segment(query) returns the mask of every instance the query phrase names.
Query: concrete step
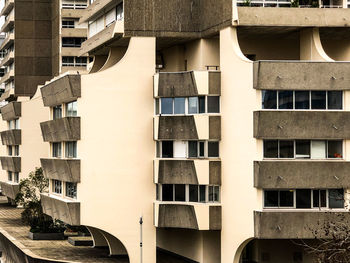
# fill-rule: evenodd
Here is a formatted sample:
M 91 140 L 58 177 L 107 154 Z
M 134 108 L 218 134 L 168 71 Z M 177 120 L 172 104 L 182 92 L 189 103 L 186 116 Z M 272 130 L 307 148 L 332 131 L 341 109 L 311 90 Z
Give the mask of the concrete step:
M 76 246 L 93 246 L 93 242 L 92 237 L 88 236 L 78 236 L 76 237 L 68 237 L 68 241 L 71 245 Z

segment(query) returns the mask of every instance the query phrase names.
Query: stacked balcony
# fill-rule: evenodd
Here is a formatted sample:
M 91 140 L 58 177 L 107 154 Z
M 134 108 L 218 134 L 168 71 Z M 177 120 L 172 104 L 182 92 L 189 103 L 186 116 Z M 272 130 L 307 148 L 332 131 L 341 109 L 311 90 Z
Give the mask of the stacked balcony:
M 208 152 L 202 155 L 195 156 L 190 153 L 190 144 L 195 146 L 196 153 L 196 145 L 202 143 L 204 148 L 212 142 L 217 143 L 221 140 L 221 118 L 219 110 L 212 114 L 208 109 L 203 112 L 192 113 L 184 108 L 182 113 L 176 113 L 175 107 L 173 113 L 163 113 L 165 100 L 173 100 L 180 99 L 187 105 L 193 97 L 195 102 L 197 97 L 207 101 L 209 96 L 220 97 L 220 72 L 216 71 L 190 71 L 192 72 L 159 73 L 154 76 L 154 95 L 156 102 L 156 107 L 160 107 L 154 118 L 154 139 L 157 143 L 158 152 L 163 147 L 163 153 L 157 153 L 157 157 L 154 161 L 154 181 L 157 186 L 158 198 L 154 205 L 154 223 L 157 228 L 178 228 L 198 230 L 221 230 L 221 205 L 218 199 L 214 200 L 205 196 L 208 192 L 210 187 L 221 187 L 221 163 L 219 155 L 211 156 Z M 175 196 L 178 187 L 186 191 L 186 198 L 182 200 L 164 200 L 165 194 L 165 186 L 168 190 L 173 184 Z M 164 153 L 165 143 L 174 145 L 173 153 Z M 194 190 L 203 191 L 200 197 L 188 193 Z M 183 152 L 176 150 L 177 144 L 183 149 L 188 148 Z
M 254 112 L 254 138 L 263 140 L 264 160 L 254 162 L 254 187 L 264 190 L 264 210 L 256 211 L 254 215 L 256 238 L 265 239 L 273 239 L 314 238 L 312 230 L 327 220 L 339 220 L 344 217 L 348 217 L 344 205 L 345 191 L 334 198 L 334 192 L 350 188 L 350 181 L 347 174 L 350 167 L 350 163 L 344 160 L 343 153 L 344 141 L 350 139 L 350 112 L 344 110 L 343 100 L 344 92 L 349 90 L 350 78 L 349 79 L 350 64 L 345 62 L 317 62 L 295 61 L 259 61 L 254 63 L 254 88 L 258 90 L 283 93 L 293 91 L 293 101 L 287 101 L 294 107 L 278 104 L 274 107 L 260 110 Z M 266 205 L 266 190 L 273 192 L 278 196 L 278 205 L 270 204 Z M 305 92 L 308 106 L 297 107 L 296 92 Z M 334 108 L 330 106 L 329 98 L 331 92 L 343 95 L 338 101 L 340 106 Z M 278 144 L 276 155 L 265 156 L 265 150 L 269 147 L 265 142 L 270 142 Z M 287 193 L 291 199 L 294 195 L 293 206 L 285 204 L 281 205 L 280 192 Z M 312 96 L 318 92 L 323 92 L 328 101 L 313 101 Z M 282 157 L 285 146 L 281 146 L 284 142 L 291 143 L 293 151 Z M 310 198 L 303 204 L 298 203 L 298 190 Z M 305 152 L 298 152 L 298 143 L 303 144 Z M 316 152 L 316 144 L 323 145 L 323 151 Z M 314 107 L 313 102 L 324 104 L 320 107 Z M 332 149 L 333 145 L 338 145 L 336 150 Z

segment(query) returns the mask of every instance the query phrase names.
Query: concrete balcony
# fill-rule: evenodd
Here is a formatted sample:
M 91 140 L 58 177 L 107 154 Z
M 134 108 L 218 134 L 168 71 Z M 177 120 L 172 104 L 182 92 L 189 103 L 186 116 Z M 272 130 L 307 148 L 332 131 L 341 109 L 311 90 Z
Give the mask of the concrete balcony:
M 46 142 L 54 142 L 71 141 L 75 141 L 80 140 L 80 117 L 66 117 L 57 119 L 40 123 L 43 139 Z
M 280 90 L 350 90 L 350 62 L 318 62 L 296 61 L 259 61 L 254 63 L 254 88 L 257 89 Z
M 221 161 L 197 160 L 173 160 L 156 159 L 154 162 L 154 184 L 184 184 L 221 185 Z
M 41 88 L 41 92 L 43 99 L 44 106 L 50 107 L 54 106 L 73 101 L 80 97 L 81 97 L 81 75 L 65 75 L 54 79 L 46 84 Z
M 110 7 L 110 6 L 118 4 L 122 2 L 122 0 L 96 0 L 91 4 L 87 7 L 87 8 L 83 10 L 83 13 L 79 21 L 79 23 L 86 22 L 93 19 L 93 18 L 97 16 L 105 9 Z
M 17 119 L 20 117 L 21 117 L 21 102 L 13 101 L 14 102 L 10 102 L 4 106 L 0 109 L 2 117 L 2 118 L 4 121 L 8 121 L 12 120 Z
M 255 211 L 254 213 L 255 237 L 261 239 L 297 239 L 301 238 L 306 239 L 311 239 L 316 238 L 309 229 L 319 229 L 323 222 L 342 222 L 346 221 L 349 222 L 350 216 L 350 212 L 332 212 L 310 211 L 265 211 L 261 212 Z
M 220 204 L 203 204 L 199 203 L 197 204 L 193 203 L 187 204 L 184 203 L 178 204 L 174 202 L 170 203 L 164 202 L 154 202 L 154 223 L 156 227 L 163 228 L 177 228 L 199 230 L 221 230 L 222 218 L 222 210 Z
M 254 162 L 254 187 L 262 189 L 293 189 L 300 188 L 317 189 L 340 188 L 350 188 L 350 179 L 348 175 L 348 172 L 350 168 L 350 162 L 340 161 L 315 161 L 311 160 L 299 161 L 286 161 L 281 160 L 277 161 L 258 161 Z
M 61 17 L 64 18 L 81 18 L 85 10 L 86 9 L 61 9 Z
M 10 65 L 14 60 L 14 51 L 12 51 L 6 54 L 6 55 L 0 63 L 0 67 L 2 67 Z
M 205 140 L 214 139 L 221 140 L 221 116 L 196 115 L 190 116 L 158 116 L 154 118 L 154 140 Z
M 44 175 L 46 178 L 58 180 L 68 182 L 79 183 L 80 181 L 80 160 L 74 159 L 58 159 L 54 158 L 50 159 L 46 159 L 42 158 L 40 160 Z
M 80 52 L 80 48 L 78 47 L 62 47 L 61 51 L 61 55 L 64 56 L 78 56 L 79 52 Z
M 116 21 L 98 33 L 90 37 L 85 41 L 82 44 L 79 54 L 79 56 L 85 55 L 96 49 L 97 49 L 102 46 L 108 42 L 122 37 L 124 33 L 124 21 Z
M 21 157 L 2 156 L 1 156 L 0 159 L 3 171 L 4 170 L 14 172 L 21 172 Z
M 238 18 L 234 19 L 237 25 L 242 26 L 268 26 L 285 27 L 289 26 L 296 27 L 348 27 L 350 20 L 348 9 L 338 8 L 282 8 L 284 7 L 276 8 L 250 7 L 237 7 L 238 11 Z
M 3 146 L 4 145 L 21 145 L 21 130 L 19 129 L 10 129 L 12 130 L 7 130 L 0 133 Z
M 1 76 L 0 83 L 0 84 L 8 82 L 14 79 L 14 69 L 12 69 L 6 73 L 2 78 Z
M 14 18 L 14 12 L 8 16 L 7 17 L 5 20 L 5 21 L 2 27 L 1 28 L 1 32 L 7 32 L 11 30 L 14 26 L 15 19 Z
M 16 197 L 19 191 L 19 185 L 18 183 L 6 182 L 0 182 L 1 189 L 1 193 L 5 196 L 14 200 Z
M 70 225 L 80 225 L 80 202 L 74 200 L 62 198 L 57 196 L 53 194 L 41 194 L 41 202 L 44 213 L 56 219 L 58 219 Z
M 12 10 L 14 7 L 14 0 L 6 0 L 5 3 L 5 4 L 0 13 L 0 16 L 5 16 L 9 14 Z
M 203 95 L 221 95 L 221 73 L 218 71 L 190 71 L 188 72 L 162 73 L 158 73 L 154 75 L 154 97 L 185 97 Z
M 350 112 L 340 111 L 280 111 L 276 110 L 274 111 L 254 111 L 254 137 L 260 139 L 337 139 L 350 139 Z
M 87 28 L 63 28 L 62 27 L 61 32 L 62 37 L 85 37 L 86 39 L 87 35 Z
M 6 38 L 5 38 L 3 43 L 1 44 L 0 49 L 1 50 L 6 49 L 11 46 L 14 42 L 14 33 L 9 33 Z

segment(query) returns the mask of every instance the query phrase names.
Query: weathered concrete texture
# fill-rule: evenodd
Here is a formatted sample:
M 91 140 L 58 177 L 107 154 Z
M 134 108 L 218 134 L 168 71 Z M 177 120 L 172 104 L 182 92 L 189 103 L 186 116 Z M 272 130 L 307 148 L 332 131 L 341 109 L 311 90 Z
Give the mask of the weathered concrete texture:
M 9 157 L 1 156 L 0 158 L 2 169 L 8 171 L 17 172 L 21 172 L 21 157 Z
M 346 62 L 319 62 L 285 61 L 259 61 L 254 63 L 254 89 L 279 90 L 350 90 L 350 63 Z
M 115 38 L 124 36 L 122 32 L 116 33 L 115 31 L 118 21 L 116 21 L 104 29 L 100 32 L 87 39 L 87 40 L 83 42 L 79 52 L 79 56 L 86 54 L 90 52 L 98 47 Z
M 222 180 L 221 173 L 221 161 L 209 161 L 209 184 L 216 185 L 221 185 Z
M 1 108 L 1 111 L 2 119 L 6 121 L 12 120 L 21 117 L 21 102 L 19 102 L 13 101 L 15 102 L 11 102 Z
M 175 228 L 195 229 L 198 230 L 198 225 L 194 207 L 191 205 L 169 204 L 160 204 L 159 206 L 158 227 Z
M 0 182 L 1 189 L 1 193 L 5 196 L 14 200 L 19 191 L 19 185 L 17 184 L 12 184 L 5 182 Z
M 43 138 L 45 142 L 52 142 L 71 141 L 75 141 L 80 140 L 80 117 L 66 117 L 58 119 L 40 123 Z
M 221 72 L 209 72 L 209 94 L 214 95 L 221 95 Z
M 254 111 L 254 137 L 261 139 L 350 139 L 350 112 L 340 111 L 341 112 L 319 111 Z
M 51 50 L 52 44 L 51 40 L 52 36 L 51 17 L 52 19 L 51 5 L 51 1 L 37 0 L 16 0 L 15 3 L 15 51 L 15 73 L 15 95 L 20 96 L 33 96 L 35 93 L 38 85 L 42 85 L 53 76 L 52 71 L 52 61 Z
M 221 230 L 222 226 L 222 207 L 220 206 L 210 206 L 209 209 L 209 230 Z
M 70 225 L 80 225 L 80 203 L 76 201 L 72 201 L 59 199 L 54 197 L 52 197 L 48 194 L 41 194 L 41 203 L 43 208 L 43 212 L 48 215 L 54 218 L 54 219 L 58 219 Z
M 159 73 L 158 94 L 159 97 L 184 97 L 197 96 L 198 94 L 195 77 L 193 71 L 189 72 L 173 73 Z
M 204 37 L 219 31 L 219 30 L 232 24 L 232 1 L 224 0 L 173 0 L 169 1 L 159 0 L 128 0 L 124 2 L 124 28 L 125 36 L 145 36 L 168 37 Z
M 59 180 L 67 182 L 79 183 L 80 181 L 80 160 L 72 159 L 40 159 L 41 165 L 42 166 L 44 175 L 46 178 Z
M 238 25 L 243 26 L 288 26 L 311 27 L 348 27 L 350 24 L 350 16 L 347 9 L 339 8 L 272 8 L 250 7 L 238 7 Z
M 19 129 L 10 129 L 12 130 L 7 130 L 0 133 L 3 146 L 4 145 L 21 145 L 21 130 Z
M 175 140 L 198 140 L 198 135 L 196 126 L 195 121 L 193 116 L 159 116 L 158 139 L 161 140 L 168 140 L 166 139 Z
M 198 184 L 198 179 L 194 163 L 194 161 L 190 160 L 159 160 L 158 179 L 158 183 L 163 184 Z
M 209 116 L 209 139 L 221 140 L 221 117 L 219 116 Z
M 338 161 L 254 161 L 254 187 L 265 189 L 278 189 L 309 188 L 313 189 L 340 188 L 350 188 L 350 177 L 347 175 L 350 168 L 350 162 Z
M 34 241 L 28 238 L 29 227 L 23 224 L 21 220 L 21 213 L 24 209 L 20 209 L 7 205 L 7 199 L 4 197 L 0 197 L 0 241 L 2 248 L 2 260 L 7 263 L 21 263 L 25 262 L 30 263 L 70 263 L 74 262 L 95 263 L 126 263 L 130 261 L 125 258 L 113 258 L 108 256 L 110 250 L 106 249 L 96 249 L 89 247 L 74 247 L 65 240 L 51 241 Z
M 73 101 L 80 97 L 81 97 L 81 75 L 67 75 L 62 77 L 47 84 L 41 88 L 41 92 L 43 99 L 44 106 L 48 106 L 50 107 Z
M 301 211 L 279 212 L 278 211 L 270 212 L 266 211 L 262 212 L 254 211 L 254 223 L 255 237 L 261 239 L 297 239 L 302 238 L 307 239 L 311 239 L 315 238 L 311 231 L 319 228 L 321 237 L 327 237 L 321 232 L 320 227 L 325 222 L 335 222 L 333 223 L 341 222 L 346 224 L 350 219 L 350 212 L 322 212 L 318 211 L 312 212 Z

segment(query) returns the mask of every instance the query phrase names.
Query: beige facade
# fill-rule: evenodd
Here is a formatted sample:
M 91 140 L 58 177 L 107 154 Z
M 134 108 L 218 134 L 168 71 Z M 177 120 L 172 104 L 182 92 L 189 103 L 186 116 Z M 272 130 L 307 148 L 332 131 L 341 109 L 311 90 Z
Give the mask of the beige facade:
M 95 0 L 85 9 L 81 9 L 82 1 L 69 3 L 64 1 L 52 23 L 61 25 L 52 39 L 52 66 L 55 77 L 39 86 L 33 98 L 19 97 L 2 108 L 1 137 L 4 147 L 0 147 L 2 169 L 0 173 L 2 191 L 13 200 L 17 184 L 8 182 L 8 171 L 23 178 L 37 166 L 41 166 L 50 183 L 49 192 L 42 195 L 42 205 L 45 213 L 68 224 L 87 226 L 92 236 L 94 247 L 107 247 L 111 256 L 126 258 L 131 262 L 162 262 L 158 252 L 167 254 L 180 262 L 219 263 L 270 262 L 312 262 L 312 257 L 290 240 L 311 239 L 313 234 L 302 225 L 315 226 L 315 221 L 327 221 L 339 214 L 347 215 L 349 180 L 347 176 L 349 153 L 349 54 L 348 27 L 349 11 L 345 2 L 319 2 L 318 6 L 335 8 L 291 8 L 289 3 L 252 2 L 254 6 L 243 6 L 244 2 L 227 0 L 206 1 L 115 1 Z M 73 67 L 79 55 L 92 57 L 89 72 L 63 65 L 63 57 L 74 57 Z M 64 38 L 83 37 L 88 34 L 88 39 L 79 47 L 62 47 Z M 9 155 L 9 146 L 14 153 L 20 143 L 19 155 Z M 5 57 L 2 64 L 7 66 L 11 57 Z M 59 68 L 54 66 L 55 60 L 60 61 Z

